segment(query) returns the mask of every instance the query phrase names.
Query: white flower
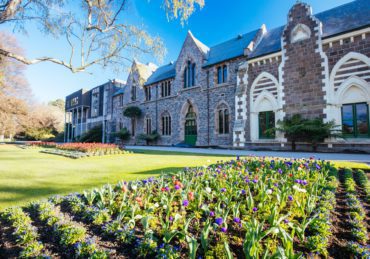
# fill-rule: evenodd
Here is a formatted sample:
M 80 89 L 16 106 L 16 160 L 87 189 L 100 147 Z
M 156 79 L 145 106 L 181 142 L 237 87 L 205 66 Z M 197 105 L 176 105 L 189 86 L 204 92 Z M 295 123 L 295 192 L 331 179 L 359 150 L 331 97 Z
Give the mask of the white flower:
M 294 184 L 292 188 L 298 191 L 299 192 L 306 193 L 307 192 L 306 189 L 302 189 L 298 187 L 300 186 L 295 185 Z
M 155 203 L 154 205 L 157 209 L 159 207 L 159 203 Z
M 272 194 L 272 190 L 270 189 L 269 189 L 265 192 L 269 195 Z
M 212 162 L 210 161 L 212 160 L 207 160 L 208 163 Z
M 211 193 L 212 191 L 213 190 L 209 187 L 206 187 L 205 191 L 206 189 L 206 192 Z
M 164 205 L 163 208 L 166 209 L 167 209 L 167 205 Z
M 135 185 L 133 185 L 131 186 L 132 190 L 137 190 L 137 186 Z

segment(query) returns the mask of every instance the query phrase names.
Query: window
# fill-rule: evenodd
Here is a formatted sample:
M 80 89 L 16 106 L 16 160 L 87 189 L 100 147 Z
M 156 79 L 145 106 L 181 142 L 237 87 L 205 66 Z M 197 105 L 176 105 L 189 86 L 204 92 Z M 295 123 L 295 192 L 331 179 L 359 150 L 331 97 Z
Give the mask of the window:
M 354 104 L 346 104 L 342 106 L 342 130 L 345 135 L 352 137 L 370 137 L 369 124 L 369 106 L 365 103 L 356 103 Z
M 228 70 L 227 72 L 227 67 L 228 66 L 225 65 L 217 67 L 217 84 L 219 84 L 226 83 L 227 81 L 227 76 Z
M 91 116 L 94 117 L 99 116 L 100 100 L 99 88 L 97 88 L 93 90 L 92 95 L 92 105 Z
M 136 87 L 134 84 L 131 88 L 131 101 L 136 101 Z
M 119 106 L 122 107 L 123 105 L 123 95 L 120 95 L 119 98 Z
M 146 121 L 146 134 L 148 135 L 152 133 L 151 126 L 151 118 L 147 117 L 145 121 Z
M 163 116 L 162 117 L 162 135 L 167 136 L 171 135 L 171 119 L 170 115 L 165 115 Z
M 267 111 L 265 112 L 261 112 L 258 114 L 259 122 L 259 138 L 261 139 L 265 139 L 274 138 L 275 136 L 275 134 L 268 131 L 271 129 L 275 127 L 275 115 L 273 111 Z
M 161 97 L 166 97 L 171 95 L 171 81 L 164 81 L 166 82 L 162 82 L 161 85 Z
M 187 88 L 195 86 L 195 63 L 190 63 L 192 62 L 188 61 L 187 65 L 184 71 L 184 88 Z
M 151 99 L 151 88 L 149 87 L 145 87 L 145 99 L 146 101 L 150 101 Z
M 229 134 L 229 112 L 227 108 L 220 108 L 218 111 L 218 133 L 221 134 Z
M 77 105 L 78 104 L 78 100 L 79 98 L 78 97 L 74 97 L 71 101 L 71 106 Z

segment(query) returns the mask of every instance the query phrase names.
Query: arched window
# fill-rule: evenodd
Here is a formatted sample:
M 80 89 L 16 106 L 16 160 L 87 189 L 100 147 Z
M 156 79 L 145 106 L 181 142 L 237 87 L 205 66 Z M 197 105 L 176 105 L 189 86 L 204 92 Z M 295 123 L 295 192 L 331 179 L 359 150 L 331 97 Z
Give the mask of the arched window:
M 136 87 L 137 86 L 133 85 L 131 87 L 131 101 L 136 101 Z
M 146 134 L 148 135 L 152 133 L 152 131 L 151 126 L 152 122 L 150 117 L 146 117 L 145 122 L 146 130 Z
M 229 111 L 226 105 L 222 105 L 218 108 L 217 112 L 218 118 L 218 133 L 221 134 L 229 134 L 230 130 L 229 131 L 230 127 L 229 123 L 230 121 Z
M 166 136 L 170 136 L 171 134 L 171 116 L 168 114 L 164 114 L 162 117 L 162 135 Z
M 190 87 L 195 86 L 195 63 L 191 63 L 191 61 L 188 61 L 186 66 L 184 70 L 184 88 L 186 88 Z

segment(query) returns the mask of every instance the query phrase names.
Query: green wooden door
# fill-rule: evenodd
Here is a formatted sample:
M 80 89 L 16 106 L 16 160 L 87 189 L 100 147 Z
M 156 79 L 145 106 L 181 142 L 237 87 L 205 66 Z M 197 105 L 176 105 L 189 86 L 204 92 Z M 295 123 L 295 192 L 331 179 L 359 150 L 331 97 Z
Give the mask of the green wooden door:
M 185 125 L 185 143 L 191 145 L 195 146 L 197 139 L 197 132 L 196 115 L 193 111 L 193 109 L 191 105 L 186 116 Z

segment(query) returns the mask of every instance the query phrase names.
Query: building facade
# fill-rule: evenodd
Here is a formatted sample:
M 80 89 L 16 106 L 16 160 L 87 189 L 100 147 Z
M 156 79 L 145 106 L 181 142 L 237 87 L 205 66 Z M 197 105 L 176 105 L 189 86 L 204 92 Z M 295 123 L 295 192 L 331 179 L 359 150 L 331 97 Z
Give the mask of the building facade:
M 261 149 L 290 149 L 289 140 L 281 133 L 270 135 L 268 130 L 280 120 L 299 114 L 306 118 L 321 118 L 325 121 L 332 121 L 341 126 L 346 138 L 340 139 L 328 139 L 318 147 L 323 151 L 338 151 L 353 150 L 370 152 L 369 106 L 370 102 L 370 0 L 358 0 L 314 15 L 310 6 L 304 3 L 297 2 L 288 13 L 286 25 L 268 30 L 263 24 L 258 30 L 244 34 L 212 47 L 206 46 L 189 32 L 184 42 L 176 61 L 160 67 L 150 64 L 145 65 L 135 61 L 132 66 L 126 84 L 111 95 L 112 106 L 109 133 L 115 132 L 126 127 L 131 134 L 130 144 L 143 144 L 137 135 L 158 132 L 161 137 L 153 144 L 162 145 L 175 145 L 181 143 L 197 146 L 214 146 Z M 130 106 L 139 107 L 143 114 L 138 118 L 128 118 L 123 116 L 123 111 Z M 310 149 L 309 145 L 301 142 L 300 149 Z

